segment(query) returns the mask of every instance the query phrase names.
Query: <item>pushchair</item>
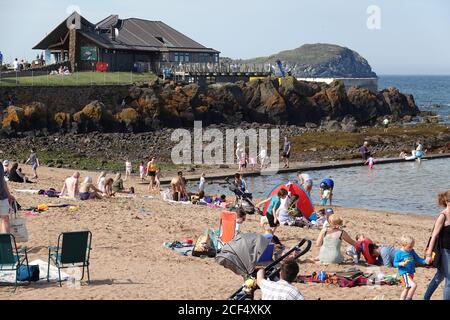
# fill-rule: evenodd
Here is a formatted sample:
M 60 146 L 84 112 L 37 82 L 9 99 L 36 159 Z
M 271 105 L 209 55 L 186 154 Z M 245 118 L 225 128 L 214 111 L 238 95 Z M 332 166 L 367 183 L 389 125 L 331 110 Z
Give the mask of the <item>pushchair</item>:
M 229 186 L 229 190 L 233 192 L 236 196 L 234 208 L 236 210 L 240 208 L 242 208 L 246 213 L 247 214 L 255 214 L 256 212 L 260 212 L 253 203 L 252 200 L 252 194 L 247 192 L 245 192 L 238 188 L 231 182 L 230 183 L 229 178 L 226 178 L 225 181 Z
M 224 246 L 221 251 L 216 257 L 216 261 L 221 265 L 239 275 L 243 276 L 246 282 L 227 299 L 229 300 L 254 300 L 254 293 L 258 288 L 255 281 L 257 270 L 255 268 L 266 249 L 269 246 L 270 240 L 260 234 L 248 233 L 238 235 L 235 239 Z M 298 244 L 293 247 L 269 264 L 264 268 L 265 274 L 265 278 L 271 280 L 275 280 L 279 275 L 281 268 L 281 262 L 289 257 L 297 259 L 307 253 L 310 249 L 312 244 L 311 240 L 306 239 L 302 239 Z

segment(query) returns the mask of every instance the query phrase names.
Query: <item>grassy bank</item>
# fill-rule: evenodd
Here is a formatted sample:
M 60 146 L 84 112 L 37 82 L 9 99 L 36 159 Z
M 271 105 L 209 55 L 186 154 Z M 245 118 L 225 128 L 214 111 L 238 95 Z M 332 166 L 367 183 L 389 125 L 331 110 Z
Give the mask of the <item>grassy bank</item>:
M 148 81 L 155 80 L 157 76 L 152 73 L 142 73 L 120 72 L 77 72 L 70 75 L 42 75 L 23 77 L 0 78 L 0 86 L 7 86 L 11 87 L 16 86 L 76 86 L 99 85 L 107 85 L 130 84 L 141 81 Z

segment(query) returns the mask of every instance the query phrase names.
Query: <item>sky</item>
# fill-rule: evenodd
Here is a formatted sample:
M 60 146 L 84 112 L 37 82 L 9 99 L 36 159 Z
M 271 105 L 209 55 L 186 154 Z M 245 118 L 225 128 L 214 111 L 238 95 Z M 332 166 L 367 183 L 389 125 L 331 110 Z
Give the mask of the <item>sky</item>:
M 450 74 L 450 1 L 446 0 L 265 0 L 167 0 L 163 1 L 145 0 L 38 0 L 0 0 L 0 51 L 4 54 L 4 62 L 10 62 L 15 58 L 32 60 L 40 51 L 30 50 L 71 13 L 77 9 L 88 21 L 96 23 L 110 14 L 118 14 L 122 19 L 131 17 L 162 21 L 207 47 L 221 51 L 221 57 L 250 58 L 269 55 L 284 50 L 296 48 L 307 43 L 330 43 L 348 47 L 365 57 L 377 74 Z

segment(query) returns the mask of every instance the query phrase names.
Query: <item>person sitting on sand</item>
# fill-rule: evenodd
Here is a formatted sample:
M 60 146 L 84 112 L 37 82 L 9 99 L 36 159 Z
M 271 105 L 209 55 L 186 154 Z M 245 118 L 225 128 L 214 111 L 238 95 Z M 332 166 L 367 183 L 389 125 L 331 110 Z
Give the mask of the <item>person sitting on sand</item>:
M 19 168 L 18 167 L 18 163 L 13 163 L 13 164 L 9 172 L 8 179 L 8 180 L 12 182 L 23 183 L 34 183 L 28 179 L 25 174 L 23 174 L 21 169 Z
M 280 280 L 276 282 L 269 280 L 265 280 L 265 270 L 262 268 L 257 271 L 257 283 L 261 290 L 262 295 L 261 300 L 304 300 L 304 297 L 298 289 L 290 283 L 296 280 L 297 276 L 299 272 L 299 265 L 295 260 L 291 259 L 286 259 L 281 265 L 280 276 Z
M 112 189 L 114 193 L 121 193 L 130 194 L 134 194 L 134 188 L 132 187 L 128 190 L 127 190 L 124 188 L 123 181 L 121 177 L 121 173 L 117 173 L 112 186 Z
M 104 191 L 102 195 L 109 198 L 114 196 L 116 194 L 113 192 L 113 188 L 112 188 L 114 181 L 112 178 L 108 178 L 105 183 Z
M 334 214 L 329 217 L 329 227 L 322 229 L 317 239 L 316 244 L 320 248 L 319 255 L 319 260 L 321 264 L 339 264 L 343 262 L 344 258 L 341 252 L 341 248 L 342 240 L 355 247 L 359 247 L 358 246 L 357 242 L 350 237 L 346 231 L 342 230 L 343 222 L 341 218 L 338 214 Z
M 101 172 L 97 179 L 97 188 L 103 193 L 105 193 L 106 177 L 106 172 L 104 171 L 102 172 Z
M 92 178 L 88 176 L 88 177 L 85 178 L 83 183 L 81 183 L 79 190 L 79 191 L 80 200 L 84 200 L 83 201 L 91 199 L 102 199 L 102 191 L 95 187 L 92 182 Z
M 64 195 L 67 191 L 68 197 L 68 198 L 72 199 L 76 199 L 78 197 L 79 193 L 79 182 L 80 174 L 79 172 L 75 172 L 72 176 L 66 179 L 60 193 L 60 196 L 64 196 Z

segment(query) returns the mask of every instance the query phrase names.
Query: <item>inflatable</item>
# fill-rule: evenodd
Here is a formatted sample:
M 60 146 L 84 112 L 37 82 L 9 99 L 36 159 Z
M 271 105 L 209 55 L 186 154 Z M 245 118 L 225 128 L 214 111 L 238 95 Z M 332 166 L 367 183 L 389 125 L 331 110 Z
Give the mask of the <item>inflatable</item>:
M 269 193 L 268 198 L 269 198 L 275 195 L 276 196 L 279 190 L 283 188 L 287 190 L 287 191 L 291 193 L 291 197 L 298 196 L 297 205 L 298 210 L 302 213 L 305 218 L 309 219 L 311 215 L 314 211 L 314 207 L 311 200 L 305 190 L 299 185 L 295 183 L 291 183 L 288 187 L 287 184 L 282 184 L 276 187 Z M 263 214 L 265 215 L 270 204 L 269 202 L 264 205 Z

